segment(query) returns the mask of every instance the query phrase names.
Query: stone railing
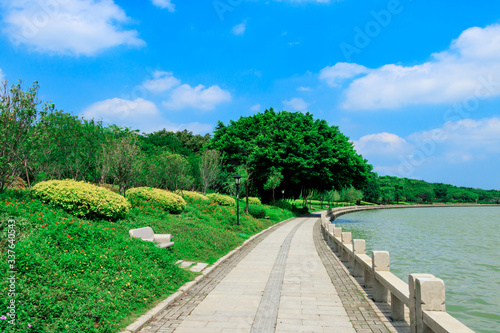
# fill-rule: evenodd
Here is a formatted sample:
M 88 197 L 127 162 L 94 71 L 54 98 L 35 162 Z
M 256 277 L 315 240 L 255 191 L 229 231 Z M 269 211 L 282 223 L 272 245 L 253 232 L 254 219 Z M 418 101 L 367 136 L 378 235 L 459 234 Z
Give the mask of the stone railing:
M 352 239 L 351 232 L 345 232 L 330 222 L 340 215 L 360 210 L 387 208 L 396 208 L 394 207 L 379 207 L 346 207 L 328 210 L 321 215 L 321 228 L 323 236 L 326 242 L 339 258 L 351 271 L 353 276 L 363 279 L 365 287 L 372 288 L 373 300 L 377 302 L 390 303 L 392 321 L 405 321 L 405 307 L 409 309 L 410 319 L 410 328 L 412 333 L 469 333 L 473 331 L 445 311 L 445 286 L 444 281 L 429 274 L 410 274 L 408 285 L 392 273 L 389 268 L 390 260 L 388 251 L 372 251 L 372 257 L 365 254 L 365 239 Z

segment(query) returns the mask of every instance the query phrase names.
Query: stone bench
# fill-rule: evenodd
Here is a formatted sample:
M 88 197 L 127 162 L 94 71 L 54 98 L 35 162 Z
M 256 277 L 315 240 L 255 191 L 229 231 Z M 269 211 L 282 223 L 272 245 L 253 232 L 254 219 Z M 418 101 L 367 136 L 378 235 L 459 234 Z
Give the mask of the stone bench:
M 156 242 L 160 248 L 167 248 L 175 244 L 171 240 L 171 234 L 154 234 L 154 233 L 151 227 L 145 227 L 143 228 L 133 229 L 129 230 L 130 236 L 136 238 L 140 238 L 145 241 Z

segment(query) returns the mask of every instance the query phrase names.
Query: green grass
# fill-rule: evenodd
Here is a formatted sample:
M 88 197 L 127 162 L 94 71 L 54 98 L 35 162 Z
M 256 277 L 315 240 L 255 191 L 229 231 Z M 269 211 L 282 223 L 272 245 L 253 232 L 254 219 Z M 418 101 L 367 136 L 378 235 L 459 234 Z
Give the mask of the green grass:
M 33 198 L 28 191 L 8 191 L 0 195 L 0 247 L 3 260 L 0 264 L 0 332 L 117 332 L 195 276 L 195 274 L 181 269 L 174 264 L 179 259 L 213 263 L 252 235 L 282 220 L 295 216 L 291 211 L 269 206 L 261 206 L 269 218 L 258 219 L 244 214 L 244 205 L 240 205 L 240 226 L 236 226 L 235 207 L 227 207 L 190 200 L 185 211 L 177 215 L 169 214 L 146 202 L 133 207 L 126 218 L 115 222 L 79 219 L 59 209 Z M 8 265 L 7 238 L 9 218 L 16 221 L 15 263 L 16 267 L 16 326 L 11 326 L 5 318 L 9 300 Z M 153 244 L 129 237 L 128 229 L 149 226 L 157 233 L 172 233 L 175 245 L 168 249 L 159 249 Z M 100 329 L 94 329 L 94 320 L 91 315 L 102 315 Z
M 310 207 L 309 206 L 309 211 L 315 211 L 326 210 L 328 205 L 328 201 L 323 201 L 323 205 L 320 204 L 322 203 L 318 200 L 311 200 L 307 202 Z M 337 202 L 335 203 L 331 202 L 331 207 L 329 208 L 342 207 L 355 205 L 353 203 L 343 202 Z M 298 207 L 303 207 L 303 200 L 301 199 L 298 199 L 294 200 L 286 200 L 289 202 L 297 206 Z

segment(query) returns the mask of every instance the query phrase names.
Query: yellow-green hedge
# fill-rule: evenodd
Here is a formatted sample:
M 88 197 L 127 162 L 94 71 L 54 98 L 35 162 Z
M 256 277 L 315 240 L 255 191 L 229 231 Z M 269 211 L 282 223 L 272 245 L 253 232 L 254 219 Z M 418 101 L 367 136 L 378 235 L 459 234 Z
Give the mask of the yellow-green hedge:
M 207 196 L 211 201 L 216 203 L 222 206 L 231 206 L 236 204 L 235 199 L 227 195 L 220 194 L 216 193 L 211 193 L 213 194 L 208 194 Z
M 200 193 L 192 191 L 179 191 L 176 193 L 185 199 L 185 200 L 202 201 L 209 201 L 209 198 L 206 196 Z
M 127 214 L 130 208 L 130 203 L 123 197 L 104 188 L 88 183 L 82 181 L 78 182 L 73 180 L 52 180 L 38 183 L 33 188 L 33 193 L 43 201 L 52 203 L 62 208 L 72 214 L 81 217 L 95 218 L 114 219 L 114 220 L 122 218 Z
M 250 204 L 256 205 L 260 205 L 261 204 L 261 200 L 259 198 L 255 197 L 249 197 L 248 199 Z
M 163 209 L 171 213 L 179 213 L 183 211 L 186 207 L 186 203 L 182 197 L 174 193 L 165 190 L 147 187 L 139 187 L 127 190 L 126 195 L 132 203 L 136 202 L 137 198 L 146 201 L 159 205 Z

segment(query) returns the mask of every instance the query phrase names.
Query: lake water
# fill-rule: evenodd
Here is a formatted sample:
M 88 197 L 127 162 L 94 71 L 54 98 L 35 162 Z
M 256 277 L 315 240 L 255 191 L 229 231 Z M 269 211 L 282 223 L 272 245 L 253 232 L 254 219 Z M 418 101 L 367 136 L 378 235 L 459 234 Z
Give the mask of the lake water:
M 475 331 L 481 333 L 500 333 L 500 207 L 433 207 L 431 208 L 410 208 L 366 211 L 353 213 L 341 216 L 333 222 L 345 231 L 351 231 L 354 238 L 366 239 L 367 254 L 371 255 L 371 250 L 389 251 L 391 271 L 407 283 L 409 273 L 429 273 L 444 280 L 446 287 L 446 306 L 449 313 Z

